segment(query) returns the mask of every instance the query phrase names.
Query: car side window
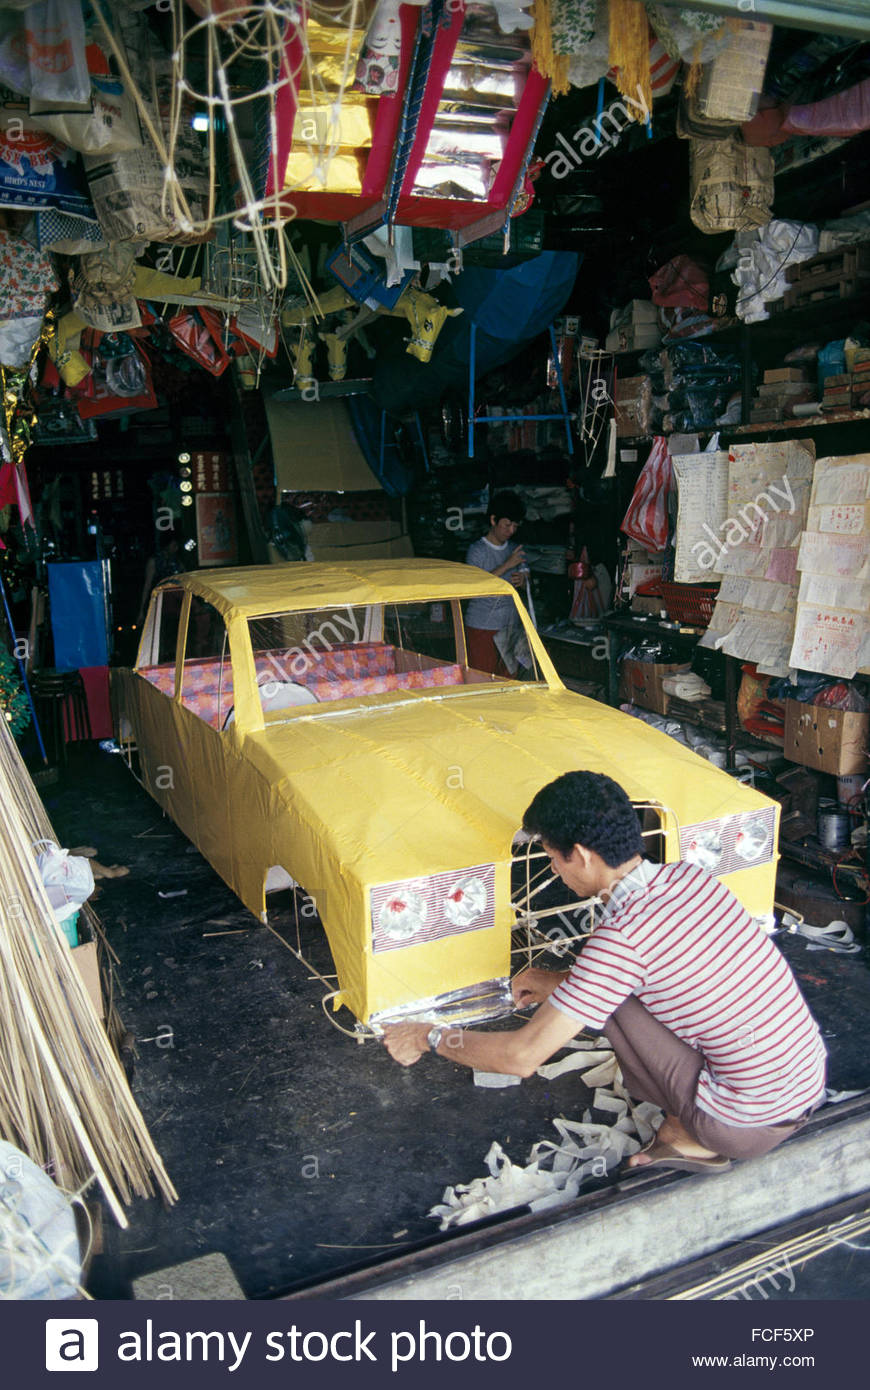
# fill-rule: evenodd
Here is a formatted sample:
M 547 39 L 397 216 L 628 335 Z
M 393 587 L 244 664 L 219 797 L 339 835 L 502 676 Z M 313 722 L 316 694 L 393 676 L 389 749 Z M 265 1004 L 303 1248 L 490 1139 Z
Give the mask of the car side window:
M 184 655 L 181 696 L 183 705 L 214 728 L 221 730 L 234 704 L 232 672 L 225 620 L 211 604 L 193 594 L 188 621 Z
M 137 667 L 137 671 L 170 698 L 175 692 L 175 675 L 178 632 L 184 596 L 184 591 L 178 587 L 155 590 L 148 612 Z

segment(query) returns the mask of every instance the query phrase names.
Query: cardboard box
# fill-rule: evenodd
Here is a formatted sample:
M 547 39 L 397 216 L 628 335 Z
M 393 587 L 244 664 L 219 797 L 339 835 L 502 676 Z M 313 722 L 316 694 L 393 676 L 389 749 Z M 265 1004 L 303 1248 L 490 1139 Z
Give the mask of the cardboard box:
M 90 941 L 71 949 L 71 956 L 78 969 L 98 1016 L 102 1019 L 105 1017 L 101 991 L 96 942 Z
M 617 437 L 633 437 L 647 435 L 650 431 L 652 402 L 652 390 L 651 379 L 647 374 L 617 380 L 615 395 L 615 417 L 617 425 Z
M 351 561 L 355 559 L 404 558 L 414 555 L 409 535 L 403 534 L 400 521 L 385 519 L 380 521 L 338 522 L 326 522 L 313 525 L 308 539 L 316 560 L 333 561 Z
M 619 325 L 608 333 L 605 342 L 605 351 L 610 352 L 624 352 L 657 347 L 661 342 L 661 332 L 656 324 L 639 324 L 637 325 Z
M 777 397 L 783 398 L 807 396 L 812 388 L 804 381 L 781 381 L 771 382 L 765 381 L 758 389 L 758 394 L 760 398 Z
M 638 326 L 639 325 L 658 325 L 658 307 L 652 300 L 640 300 L 636 299 L 623 306 L 612 310 L 610 317 L 609 327 L 613 329 L 622 325 Z
M 619 694 L 621 700 L 636 704 L 661 715 L 667 714 L 671 697 L 662 689 L 662 681 L 666 676 L 690 670 L 690 663 L 653 663 L 627 658 L 621 665 Z
M 808 381 L 806 370 L 799 367 L 785 367 L 776 369 L 766 370 L 763 379 L 763 383 L 799 383 Z
M 634 594 L 630 603 L 630 610 L 635 613 L 640 613 L 660 617 L 664 610 L 664 602 L 661 596 L 650 596 Z
M 870 714 L 860 714 L 807 704 L 788 698 L 785 703 L 786 708 L 784 754 L 791 761 L 837 776 L 864 772 L 867 767 L 867 747 L 870 730 Z

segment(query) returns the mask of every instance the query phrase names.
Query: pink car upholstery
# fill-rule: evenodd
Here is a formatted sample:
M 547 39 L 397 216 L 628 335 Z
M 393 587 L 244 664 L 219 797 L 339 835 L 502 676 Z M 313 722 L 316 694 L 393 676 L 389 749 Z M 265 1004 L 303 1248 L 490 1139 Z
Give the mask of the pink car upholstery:
M 409 690 L 461 685 L 465 682 L 461 666 L 453 663 L 420 670 L 396 671 L 397 651 L 391 644 L 373 642 L 336 647 L 310 657 L 306 671 L 300 671 L 299 648 L 259 654 L 255 657 L 258 684 L 264 686 L 271 682 L 292 681 L 306 686 L 322 702 L 405 689 Z M 181 702 L 213 727 L 222 728 L 234 703 L 231 664 L 215 659 L 185 662 Z M 172 695 L 174 684 L 174 665 L 139 667 L 137 673 L 168 695 Z

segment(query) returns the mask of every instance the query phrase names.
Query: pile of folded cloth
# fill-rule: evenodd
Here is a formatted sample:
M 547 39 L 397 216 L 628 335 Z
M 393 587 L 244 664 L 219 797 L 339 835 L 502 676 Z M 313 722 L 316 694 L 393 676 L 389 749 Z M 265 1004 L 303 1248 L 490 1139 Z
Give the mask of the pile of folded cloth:
M 662 688 L 668 694 L 687 701 L 702 701 L 711 695 L 711 688 L 700 676 L 691 671 L 675 673 L 671 676 L 664 677 L 662 681 Z

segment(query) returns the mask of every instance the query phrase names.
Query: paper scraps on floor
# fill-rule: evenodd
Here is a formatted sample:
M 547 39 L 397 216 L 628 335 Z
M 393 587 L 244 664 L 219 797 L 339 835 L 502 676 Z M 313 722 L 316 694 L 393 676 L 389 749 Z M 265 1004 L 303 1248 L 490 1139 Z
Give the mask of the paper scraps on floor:
M 490 1175 L 445 1190 L 441 1203 L 433 1207 L 428 1215 L 439 1220 L 441 1231 L 470 1223 L 518 1206 L 529 1206 L 534 1212 L 565 1204 L 577 1196 L 582 1184 L 589 1179 L 604 1177 L 652 1139 L 663 1118 L 662 1111 L 649 1102 L 633 1103 L 625 1090 L 616 1059 L 605 1038 L 573 1041 L 567 1056 L 539 1068 L 537 1074 L 551 1080 L 571 1070 L 580 1070 L 583 1084 L 594 1091 L 592 1107 L 584 1113 L 582 1123 L 561 1118 L 553 1121 L 559 1141 L 541 1140 L 532 1147 L 525 1167 L 514 1164 L 496 1140 L 484 1159 Z M 592 1113 L 612 1115 L 608 1123 L 592 1122 Z

